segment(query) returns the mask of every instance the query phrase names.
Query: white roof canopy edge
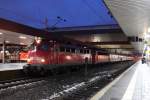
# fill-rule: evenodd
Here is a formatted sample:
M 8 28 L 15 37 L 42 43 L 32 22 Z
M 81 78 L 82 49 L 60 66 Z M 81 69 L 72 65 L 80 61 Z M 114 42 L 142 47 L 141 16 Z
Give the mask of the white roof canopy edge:
M 150 27 L 150 0 L 104 0 L 105 3 L 110 10 L 113 15 L 118 22 L 118 23 L 127 36 L 137 36 L 141 38 L 145 37 L 143 33 L 148 32 L 148 28 Z M 144 42 L 131 42 L 131 43 L 135 48 L 137 50 L 142 53 L 144 48 Z

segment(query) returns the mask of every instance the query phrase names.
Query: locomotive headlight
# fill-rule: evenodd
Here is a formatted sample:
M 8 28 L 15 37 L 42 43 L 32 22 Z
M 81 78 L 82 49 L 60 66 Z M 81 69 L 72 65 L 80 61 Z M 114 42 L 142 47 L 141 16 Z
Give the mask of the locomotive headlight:
M 30 62 L 32 60 L 29 58 L 28 57 L 27 62 Z
M 27 62 L 30 62 L 34 59 L 31 57 L 27 59 Z
M 45 61 L 45 59 L 41 59 L 41 62 L 44 63 Z
M 66 56 L 67 61 L 68 60 L 71 60 L 71 56 L 67 55 L 69 56 Z

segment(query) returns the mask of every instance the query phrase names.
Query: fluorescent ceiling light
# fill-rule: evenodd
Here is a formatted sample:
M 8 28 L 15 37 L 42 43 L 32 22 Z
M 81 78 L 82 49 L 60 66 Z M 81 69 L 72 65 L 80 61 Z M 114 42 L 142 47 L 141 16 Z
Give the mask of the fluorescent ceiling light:
M 4 33 L 0 32 L 0 36 L 1 35 Z
M 28 37 L 23 36 L 19 36 L 20 39 L 26 39 Z
M 24 43 L 20 43 L 20 45 L 24 45 Z
M 146 37 L 149 38 L 150 38 L 150 34 L 146 34 Z
M 6 43 L 10 43 L 10 41 L 5 41 Z
M 142 34 L 146 35 L 148 33 L 145 32 Z
M 93 42 L 100 42 L 100 38 L 97 36 L 96 36 L 93 38 Z
M 148 33 L 150 33 L 150 28 L 148 28 Z

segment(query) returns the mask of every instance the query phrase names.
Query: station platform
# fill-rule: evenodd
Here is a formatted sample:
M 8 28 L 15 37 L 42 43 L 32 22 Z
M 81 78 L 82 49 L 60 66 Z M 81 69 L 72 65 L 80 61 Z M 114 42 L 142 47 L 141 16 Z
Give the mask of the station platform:
M 18 70 L 23 69 L 23 66 L 27 63 L 6 63 L 4 64 L 0 63 L 0 71 L 5 71 L 14 70 Z
M 141 61 L 139 61 L 133 65 L 127 70 L 114 80 L 106 86 L 91 98 L 91 100 L 150 100 L 150 68 L 149 64 L 142 64 Z

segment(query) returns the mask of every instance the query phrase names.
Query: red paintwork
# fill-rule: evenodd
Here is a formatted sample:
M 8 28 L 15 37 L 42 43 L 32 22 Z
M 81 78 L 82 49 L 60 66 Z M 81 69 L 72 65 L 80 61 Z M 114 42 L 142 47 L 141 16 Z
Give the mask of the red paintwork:
M 88 57 L 88 62 L 91 63 L 95 63 L 106 62 L 113 61 L 128 60 L 133 58 L 119 55 L 116 55 L 112 54 L 114 55 L 109 54 L 105 55 L 99 55 L 95 54 L 95 55 L 88 54 L 72 53 L 66 52 L 62 52 L 54 51 L 54 48 L 50 47 L 52 48 L 48 48 L 50 49 L 46 51 L 38 50 L 32 50 L 28 52 L 28 60 L 29 58 L 28 63 L 31 64 L 81 64 L 85 63 L 85 58 Z M 55 48 L 58 47 L 60 46 L 55 44 Z M 44 62 L 42 62 L 42 59 L 44 59 Z M 41 44 L 37 44 L 35 45 L 39 45 Z
M 79 54 L 75 53 L 63 52 L 54 51 L 54 48 L 50 47 L 48 51 L 38 50 L 32 50 L 28 52 L 28 64 L 81 64 L 85 62 L 85 58 L 88 57 L 90 63 L 91 61 L 91 54 Z M 58 48 L 59 45 L 56 45 L 55 43 L 55 48 Z M 45 61 L 46 62 L 41 62 L 41 59 L 44 59 Z M 35 44 L 39 46 L 41 44 Z
M 19 55 L 20 60 L 27 60 L 28 57 L 28 53 L 26 52 L 20 52 Z
M 88 57 L 89 58 L 89 62 L 91 62 L 91 55 L 89 54 L 77 54 L 73 53 L 61 52 L 54 52 L 50 51 L 46 52 L 44 51 L 38 50 L 36 51 L 29 51 L 28 54 L 28 58 L 29 58 L 33 59 L 27 62 L 30 64 L 71 64 L 71 63 L 76 64 L 84 63 L 85 61 L 85 57 Z M 43 63 L 39 60 L 42 59 L 40 58 L 45 59 L 45 62 Z

